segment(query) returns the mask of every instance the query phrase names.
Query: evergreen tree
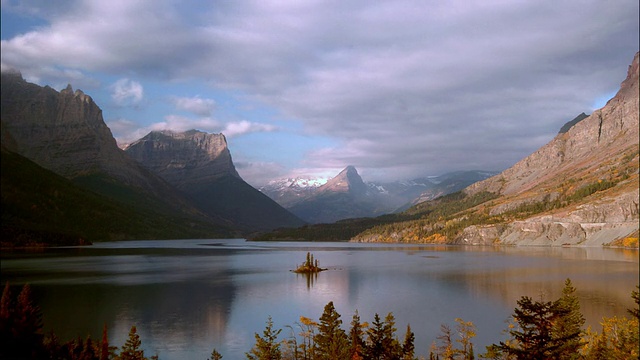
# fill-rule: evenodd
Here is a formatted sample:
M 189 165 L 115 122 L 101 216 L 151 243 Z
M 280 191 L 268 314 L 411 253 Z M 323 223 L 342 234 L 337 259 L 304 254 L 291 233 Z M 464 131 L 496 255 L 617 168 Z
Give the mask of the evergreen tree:
M 388 313 L 384 321 L 382 342 L 383 352 L 383 359 L 400 359 L 402 355 L 402 349 L 400 344 L 396 338 L 395 335 L 396 330 L 395 325 L 395 319 L 392 313 Z
M 349 352 L 349 343 L 348 338 L 345 332 L 341 327 L 342 321 L 339 314 L 335 309 L 333 302 L 329 302 L 325 307 L 322 315 L 319 320 L 318 328 L 318 332 L 315 337 L 315 359 L 348 359 L 350 355 Z
M 131 327 L 128 338 L 122 348 L 120 353 L 119 360 L 147 360 L 144 356 L 144 352 L 141 348 L 141 341 L 135 325 Z
M 214 348 L 212 351 L 210 359 L 207 360 L 220 360 L 224 357 Z
M 560 345 L 557 354 L 563 359 L 577 359 L 580 357 L 579 353 L 582 331 L 585 320 L 580 310 L 580 304 L 575 292 L 576 290 L 570 279 L 566 279 L 564 287 L 562 291 L 562 295 L 555 303 L 555 309 L 557 316 L 553 324 L 552 333 L 553 341 Z
M 282 354 L 280 349 L 280 345 L 277 341 L 277 338 L 281 331 L 281 329 L 273 330 L 273 322 L 271 316 L 268 316 L 267 325 L 264 331 L 262 338 L 259 334 L 255 334 L 256 343 L 249 353 L 245 354 L 249 360 L 278 360 L 282 359 Z
M 514 312 L 514 317 L 517 322 L 518 327 L 509 332 L 514 341 L 511 343 L 500 343 L 500 347 L 506 354 L 515 356 L 518 359 L 528 359 L 535 360 L 554 359 L 559 358 L 558 350 L 561 344 L 553 339 L 553 326 L 558 317 L 566 315 L 566 310 L 558 307 L 555 302 L 539 301 L 534 302 L 530 297 L 524 296 L 517 302 L 518 306 Z
M 405 335 L 404 341 L 402 347 L 402 360 L 415 360 L 415 347 L 414 343 L 415 339 L 415 336 L 411 329 L 410 325 L 407 325 L 407 329 Z
M 378 314 L 376 313 L 370 327 L 367 331 L 367 341 L 365 351 L 365 358 L 372 360 L 381 360 L 383 355 L 384 322 L 380 318 Z
M 354 360 L 358 359 L 362 359 L 365 346 L 363 338 L 364 332 L 362 322 L 361 324 L 360 319 L 357 309 L 352 317 L 351 326 L 349 333 L 350 359 Z
M 636 285 L 636 290 L 632 291 L 632 298 L 634 299 L 636 306 L 634 309 L 628 309 L 628 312 L 634 317 L 638 320 L 640 320 L 640 287 Z

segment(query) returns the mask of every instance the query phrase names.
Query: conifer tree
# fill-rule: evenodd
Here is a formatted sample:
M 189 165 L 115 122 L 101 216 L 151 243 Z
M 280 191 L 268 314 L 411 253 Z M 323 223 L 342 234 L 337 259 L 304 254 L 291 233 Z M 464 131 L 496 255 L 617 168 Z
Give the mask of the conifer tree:
M 576 290 L 570 279 L 566 279 L 564 287 L 562 291 L 562 295 L 555 303 L 555 310 L 557 313 L 557 317 L 554 321 L 552 331 L 553 341 L 560 345 L 557 354 L 563 359 L 577 359 L 580 357 L 579 352 L 582 332 L 582 328 L 585 323 L 585 319 L 580 310 L 580 304 L 575 292 Z
M 553 334 L 553 326 L 558 317 L 566 315 L 566 310 L 558 306 L 556 302 L 544 301 L 533 301 L 529 296 L 524 296 L 517 302 L 518 306 L 514 311 L 514 318 L 519 326 L 509 332 L 513 338 L 513 342 L 504 343 L 500 342 L 500 347 L 506 354 L 514 356 L 518 359 L 552 359 L 559 358 L 558 350 L 562 343 L 555 341 Z
M 628 312 L 634 317 L 638 320 L 640 320 L 640 286 L 636 286 L 636 290 L 632 291 L 632 297 L 635 302 L 636 306 L 634 309 L 628 309 Z
M 402 360 L 415 360 L 415 347 L 414 343 L 415 339 L 415 336 L 411 329 L 410 325 L 407 325 L 407 329 L 405 335 L 404 341 L 402 347 Z
M 220 360 L 224 357 L 214 348 L 212 351 L 210 359 L 207 360 Z
M 364 347 L 365 347 L 363 336 L 364 335 L 364 331 L 357 309 L 352 317 L 351 326 L 349 333 L 350 359 L 354 360 L 363 358 Z
M 144 352 L 141 348 L 141 341 L 135 325 L 131 327 L 128 338 L 122 348 L 120 353 L 119 360 L 147 360 L 144 356 Z
M 367 341 L 365 351 L 365 359 L 378 360 L 382 359 L 383 354 L 384 322 L 380 318 L 378 314 L 376 313 L 370 327 L 367 331 Z
M 348 359 L 350 355 L 349 350 L 349 343 L 348 338 L 345 332 L 341 327 L 342 322 L 340 314 L 336 311 L 332 301 L 325 306 L 324 311 L 319 320 L 318 328 L 318 332 L 315 337 L 315 359 Z
M 267 324 L 262 337 L 256 333 L 255 335 L 256 343 L 249 353 L 245 354 L 249 360 L 278 360 L 282 359 L 282 354 L 280 349 L 280 345 L 277 341 L 277 338 L 281 331 L 281 329 L 274 330 L 271 316 L 268 316 Z
M 383 359 L 400 359 L 402 354 L 402 350 L 401 346 L 399 342 L 395 336 L 396 329 L 395 324 L 395 319 L 392 313 L 388 313 L 384 320 L 383 333 L 382 343 L 383 347 Z

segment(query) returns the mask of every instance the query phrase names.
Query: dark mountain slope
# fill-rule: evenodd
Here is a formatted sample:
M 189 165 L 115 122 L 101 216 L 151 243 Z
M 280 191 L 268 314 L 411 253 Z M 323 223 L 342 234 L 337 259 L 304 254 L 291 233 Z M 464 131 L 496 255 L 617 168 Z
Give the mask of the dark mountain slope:
M 26 158 L 7 150 L 3 146 L 1 154 L 2 240 L 3 246 L 25 246 L 37 244 L 60 245 L 68 245 L 105 240 L 225 237 L 232 235 L 230 230 L 221 231 L 219 227 L 189 218 L 172 217 L 161 213 L 131 207 L 78 186 L 67 179 L 41 167 Z
M 157 174 L 185 194 L 200 210 L 209 215 L 224 219 L 235 227 L 247 232 L 269 230 L 280 227 L 289 227 L 302 226 L 304 222 L 269 198 L 242 180 L 235 169 L 225 137 L 221 134 L 210 134 L 193 130 L 181 133 L 167 131 L 151 133 L 128 146 L 125 151 L 134 159 L 151 171 Z

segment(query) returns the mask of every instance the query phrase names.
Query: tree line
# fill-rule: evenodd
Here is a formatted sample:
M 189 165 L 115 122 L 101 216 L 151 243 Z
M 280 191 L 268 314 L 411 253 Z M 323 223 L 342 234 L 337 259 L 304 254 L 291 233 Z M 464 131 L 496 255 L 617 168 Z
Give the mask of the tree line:
M 537 300 L 527 296 L 521 297 L 504 332 L 506 337 L 503 341 L 487 346 L 484 353 L 477 355 L 478 359 L 530 360 L 571 359 L 589 360 L 604 359 L 633 359 L 639 357 L 640 294 L 637 287 L 631 294 L 637 306 L 629 311 L 630 317 L 603 317 L 600 332 L 584 327 L 585 322 L 571 279 L 566 279 L 561 297 L 553 301 Z M 353 315 L 347 331 L 343 327 L 343 322 L 333 303 L 329 301 L 318 321 L 302 316 L 298 322 L 283 329 L 275 328 L 272 318 L 268 317 L 264 331 L 255 335 L 255 344 L 245 355 L 248 360 L 323 360 L 327 359 L 398 360 L 426 359 L 415 354 L 415 335 L 408 323 L 402 337 L 398 338 L 395 318 L 391 312 L 383 318 L 376 313 L 371 323 L 361 321 L 357 309 Z M 33 302 L 30 286 L 26 284 L 15 298 L 7 282 L 0 303 L 0 359 L 147 360 L 158 359 L 158 355 L 145 357 L 136 327 L 132 326 L 125 344 L 119 347 L 109 345 L 106 324 L 100 342 L 90 337 L 61 342 L 54 333 L 43 334 L 42 316 L 39 307 Z M 440 334 L 430 346 L 428 360 L 466 360 L 477 359 L 473 341 L 477 331 L 474 323 L 457 318 L 454 329 L 445 324 L 441 325 Z M 220 360 L 224 356 L 214 348 L 208 360 Z

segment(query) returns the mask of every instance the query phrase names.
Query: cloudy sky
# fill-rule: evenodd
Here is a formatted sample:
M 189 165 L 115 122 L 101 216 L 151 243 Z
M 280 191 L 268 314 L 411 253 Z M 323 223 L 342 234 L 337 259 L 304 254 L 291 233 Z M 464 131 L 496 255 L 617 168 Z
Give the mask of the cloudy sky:
M 516 0 L 412 1 L 219 1 L 121 0 L 95 1 L 1 0 L 1 70 L 17 68 L 28 81 L 61 89 L 69 83 L 92 96 L 103 110 L 104 119 L 121 145 L 159 129 L 185 130 L 192 129 L 225 134 L 238 171 L 250 183 L 258 186 L 269 179 L 294 175 L 334 175 L 347 165 L 355 165 L 365 180 L 405 179 L 460 170 L 504 170 L 552 139 L 563 124 L 582 112 L 588 113 L 601 106 L 616 92 L 639 45 L 638 0 L 520 1 Z

